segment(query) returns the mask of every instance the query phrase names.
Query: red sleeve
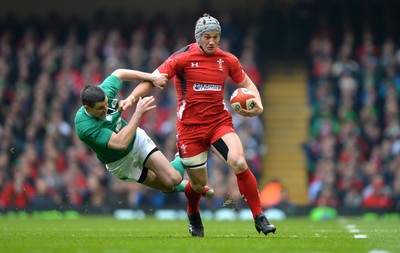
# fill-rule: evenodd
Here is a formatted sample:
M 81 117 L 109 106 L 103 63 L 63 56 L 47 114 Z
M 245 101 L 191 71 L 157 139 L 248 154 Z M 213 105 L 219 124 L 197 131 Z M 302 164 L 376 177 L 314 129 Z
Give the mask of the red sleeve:
M 168 74 L 168 80 L 169 80 L 175 76 L 179 71 L 179 63 L 178 65 L 179 60 L 175 58 L 177 57 L 173 55 L 166 60 L 165 60 L 163 64 L 158 67 L 158 71 L 161 73 L 166 74 Z
M 229 75 L 231 78 L 235 83 L 239 83 L 243 81 L 244 79 L 246 74 L 245 73 L 243 70 L 242 66 L 237 57 L 233 55 L 230 56 L 231 66 L 229 74 Z

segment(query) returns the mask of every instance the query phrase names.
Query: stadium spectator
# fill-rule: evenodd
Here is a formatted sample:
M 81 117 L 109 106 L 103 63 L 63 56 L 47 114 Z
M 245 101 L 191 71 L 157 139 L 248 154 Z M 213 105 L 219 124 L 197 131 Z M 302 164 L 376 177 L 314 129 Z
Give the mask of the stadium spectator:
M 363 190 L 363 207 L 367 209 L 374 210 L 390 210 L 393 204 L 391 196 L 391 190 L 385 183 L 383 178 L 381 174 L 376 174 L 372 179 L 371 183 Z
M 4 210 L 28 210 L 30 203 L 35 195 L 35 188 L 29 183 L 26 175 L 20 170 L 16 169 L 12 179 L 5 185 L 3 189 L 0 193 L 0 208 Z
M 311 72 L 310 87 L 312 87 L 317 83 L 332 83 L 333 85 L 329 92 L 317 89 L 314 96 L 310 96 L 310 105 L 320 105 L 315 103 L 334 95 L 330 106 L 313 106 L 314 111 L 310 122 L 311 137 L 318 136 L 316 129 L 325 129 L 315 122 L 322 122 L 319 115 L 330 115 L 337 123 L 337 131 L 329 131 L 335 143 L 330 150 L 337 159 L 334 173 L 338 174 L 334 184 L 338 187 L 339 197 L 343 207 L 355 208 L 360 207 L 390 211 L 394 196 L 389 195 L 387 189 L 393 188 L 393 182 L 397 158 L 399 157 L 397 141 L 400 135 L 398 119 L 398 92 L 397 85 L 399 78 L 395 57 L 396 48 L 391 38 L 385 38 L 380 50 L 378 45 L 374 43 L 374 39 L 371 31 L 367 28 L 363 35 L 362 45 L 356 46 L 354 38 L 349 41 L 345 35 L 337 53 L 337 59 L 326 75 L 320 75 Z M 316 189 L 317 183 L 312 180 L 319 177 L 318 170 L 312 170 L 318 163 L 316 158 L 323 145 L 324 138 L 310 138 L 306 145 L 307 156 L 309 161 L 310 175 L 310 189 Z M 314 39 L 311 44 L 315 54 L 320 54 L 316 41 L 319 40 Z M 372 183 L 374 177 L 382 177 L 385 179 L 380 183 Z M 353 47 L 357 50 L 352 54 Z M 333 54 L 327 56 L 333 58 Z M 310 69 L 317 67 L 312 65 Z M 326 129 L 336 129 L 331 127 Z
M 354 178 L 348 177 L 343 179 L 339 188 L 341 193 L 339 196 L 339 200 L 341 198 L 343 207 L 348 208 L 354 211 L 361 207 L 362 205 L 362 198 L 361 191 L 363 186 L 361 182 Z
M 359 61 L 362 62 L 368 58 L 372 58 L 377 61 L 380 53 L 380 51 L 377 45 L 375 44 L 372 32 L 371 33 L 370 29 L 366 28 L 364 31 L 362 38 L 362 44 L 356 48 L 356 56 Z
M 336 208 L 341 204 L 339 199 L 334 188 L 331 186 L 325 186 L 319 193 L 315 201 L 314 205 L 318 207 L 332 207 Z
M 57 210 L 60 205 L 62 204 L 62 200 L 60 194 L 60 192 L 53 188 L 53 189 L 49 188 L 47 183 L 45 179 L 38 177 L 35 181 L 35 192 L 36 192 L 33 198 L 31 199 L 29 207 L 30 210 L 40 211 L 47 210 Z
M 324 188 L 331 188 L 335 187 L 335 182 L 336 178 L 335 169 L 336 164 L 334 163 L 333 159 L 327 158 L 325 158 L 318 161 L 316 171 L 311 180 L 309 187 L 309 199 L 311 203 L 315 204 L 318 198 L 318 197 Z
M 393 186 L 392 190 L 394 202 L 394 209 L 396 210 L 400 210 L 400 170 L 398 169 L 397 169 L 393 180 Z M 396 167 L 398 168 L 400 167 Z

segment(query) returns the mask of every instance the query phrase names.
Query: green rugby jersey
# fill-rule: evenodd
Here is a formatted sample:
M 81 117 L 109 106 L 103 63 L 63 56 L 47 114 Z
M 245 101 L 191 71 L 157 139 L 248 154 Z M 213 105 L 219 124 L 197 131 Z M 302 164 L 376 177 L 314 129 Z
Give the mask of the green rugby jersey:
M 122 82 L 117 76 L 110 75 L 98 86 L 104 90 L 108 99 L 108 106 L 107 117 L 99 119 L 91 116 L 86 112 L 83 106 L 77 111 L 74 122 L 75 122 L 75 128 L 78 136 L 97 156 L 100 161 L 105 164 L 113 162 L 120 159 L 128 154 L 133 149 L 134 138 L 127 150 L 116 150 L 107 148 L 107 144 L 113 132 L 118 133 L 121 129 L 127 125 L 126 121 L 122 119 L 121 114 L 117 109 L 118 107 L 118 100 L 115 98 L 122 86 Z

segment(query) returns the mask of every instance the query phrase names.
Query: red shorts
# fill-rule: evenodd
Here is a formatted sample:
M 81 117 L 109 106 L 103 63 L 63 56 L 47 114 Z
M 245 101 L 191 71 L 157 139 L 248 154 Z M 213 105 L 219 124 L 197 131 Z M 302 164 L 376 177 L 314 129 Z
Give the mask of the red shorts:
M 176 145 L 181 157 L 186 158 L 192 157 L 201 153 L 208 150 L 212 143 L 213 143 L 219 139 L 223 136 L 229 133 L 235 133 L 233 126 L 232 120 L 226 120 L 219 122 L 218 121 L 213 124 L 201 125 L 184 125 L 177 122 L 177 141 Z

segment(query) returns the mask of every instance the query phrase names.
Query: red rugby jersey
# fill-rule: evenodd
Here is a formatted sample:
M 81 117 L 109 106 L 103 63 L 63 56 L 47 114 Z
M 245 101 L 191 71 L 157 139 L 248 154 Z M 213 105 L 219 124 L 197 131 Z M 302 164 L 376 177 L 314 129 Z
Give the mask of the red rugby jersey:
M 187 125 L 193 125 L 208 124 L 224 117 L 230 117 L 224 102 L 224 86 L 228 76 L 237 84 L 244 80 L 245 74 L 237 57 L 230 53 L 224 51 L 218 47 L 215 53 L 211 55 L 204 53 L 196 43 L 192 43 L 173 54 L 158 68 L 159 73 L 167 73 L 170 80 L 173 77 L 178 100 L 177 114 L 179 123 Z

